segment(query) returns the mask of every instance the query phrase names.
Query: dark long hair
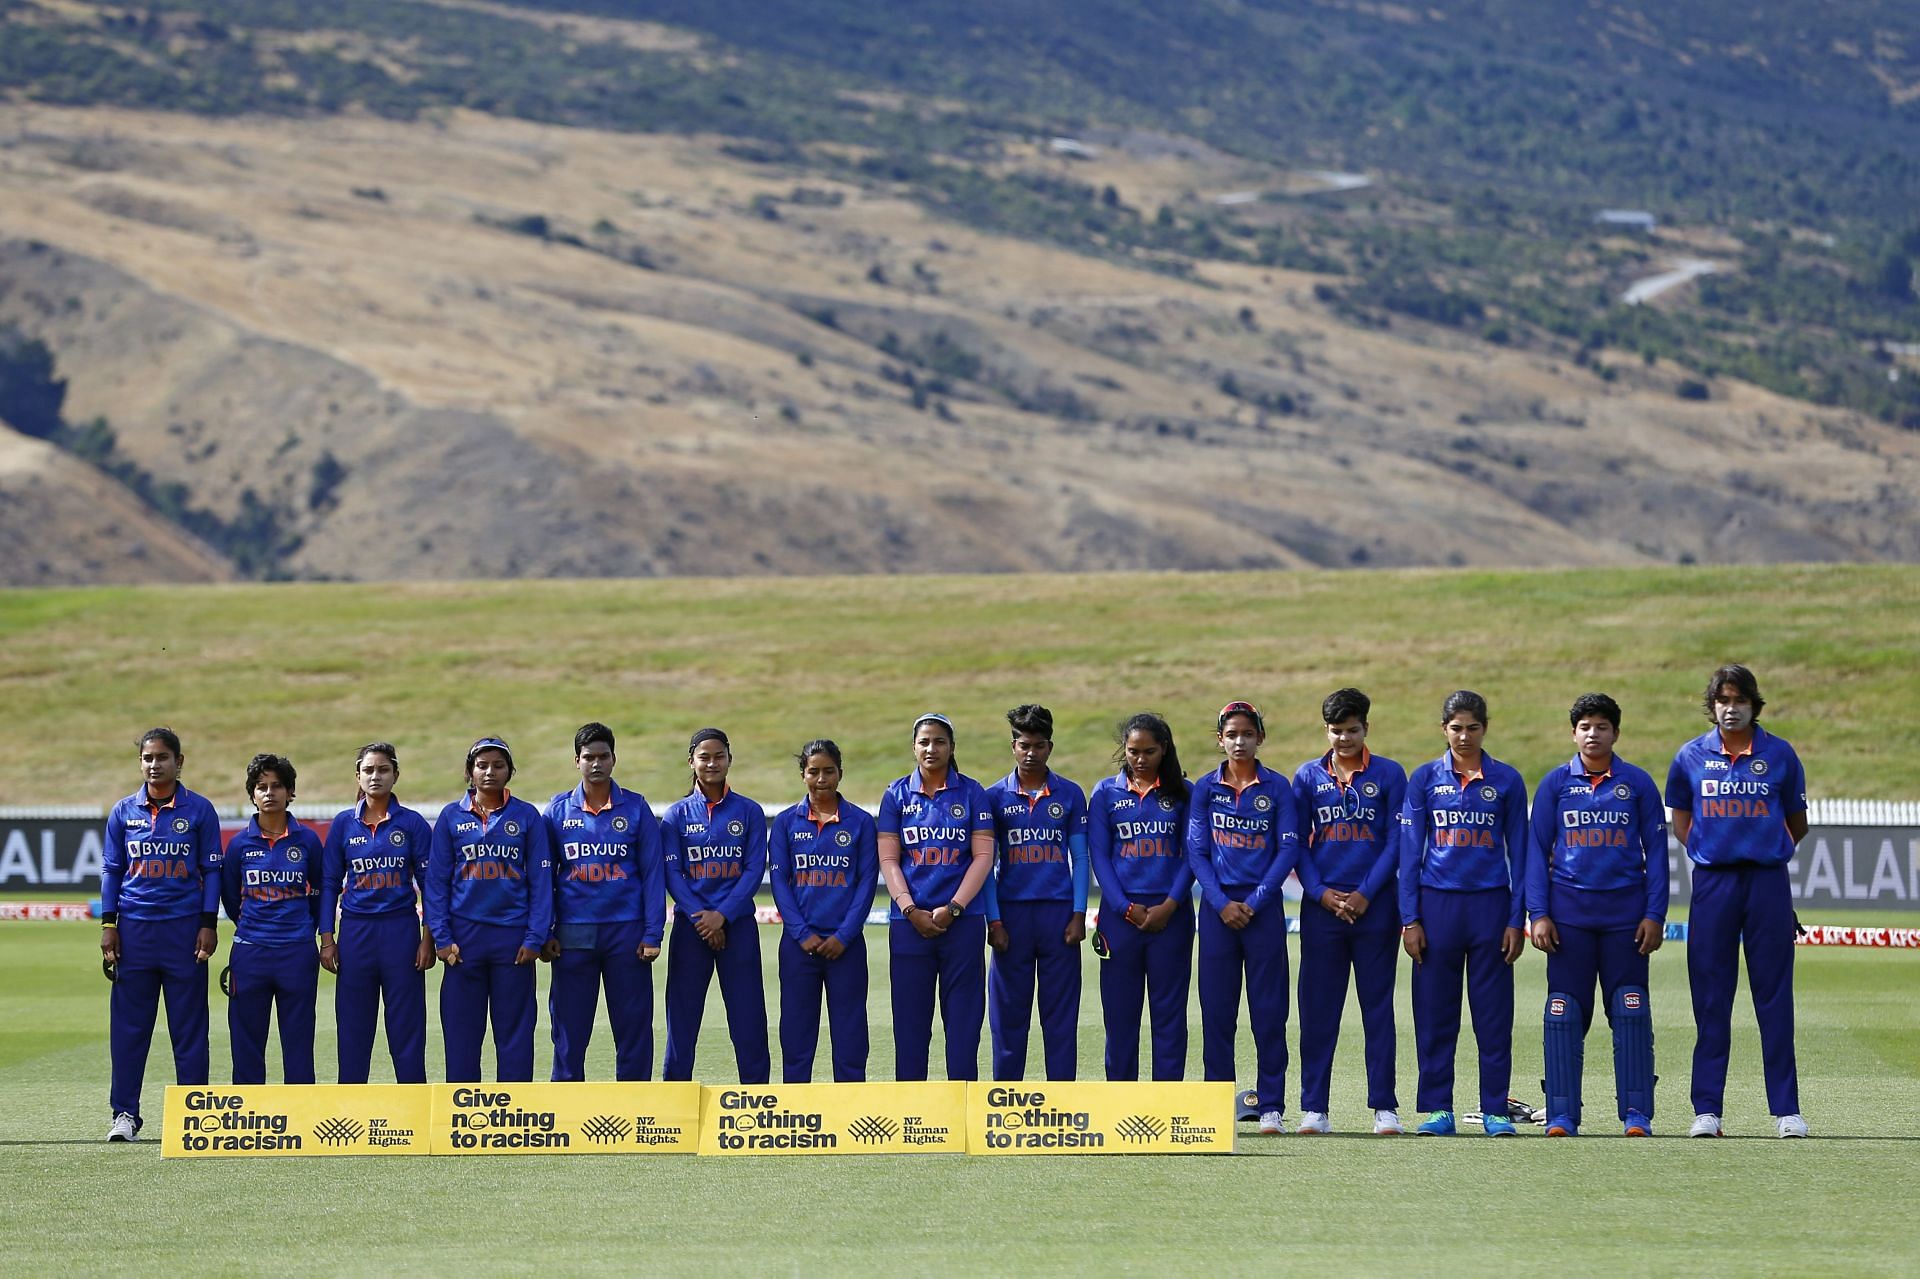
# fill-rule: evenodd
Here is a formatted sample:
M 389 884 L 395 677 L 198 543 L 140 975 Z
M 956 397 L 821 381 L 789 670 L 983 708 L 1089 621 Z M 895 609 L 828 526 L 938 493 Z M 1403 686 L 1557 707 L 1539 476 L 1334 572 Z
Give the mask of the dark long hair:
M 1189 794 L 1189 789 L 1177 752 L 1170 726 L 1162 716 L 1148 712 L 1142 712 L 1134 715 L 1124 722 L 1117 735 L 1117 748 L 1114 758 L 1124 771 L 1126 767 L 1125 742 L 1132 733 L 1142 730 L 1152 736 L 1162 748 L 1163 753 L 1160 765 L 1160 787 L 1164 795 L 1178 802 L 1184 802 Z

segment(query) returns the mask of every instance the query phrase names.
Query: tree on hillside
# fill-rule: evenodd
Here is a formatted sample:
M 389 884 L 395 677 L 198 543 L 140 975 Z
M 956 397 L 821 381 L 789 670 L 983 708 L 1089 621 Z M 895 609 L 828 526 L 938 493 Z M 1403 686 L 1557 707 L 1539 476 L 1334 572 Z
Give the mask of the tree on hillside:
M 13 326 L 0 326 L 0 418 L 22 433 L 44 439 L 51 437 L 62 425 L 61 414 L 68 383 L 64 378 L 56 378 L 52 351 L 39 339 L 30 339 Z

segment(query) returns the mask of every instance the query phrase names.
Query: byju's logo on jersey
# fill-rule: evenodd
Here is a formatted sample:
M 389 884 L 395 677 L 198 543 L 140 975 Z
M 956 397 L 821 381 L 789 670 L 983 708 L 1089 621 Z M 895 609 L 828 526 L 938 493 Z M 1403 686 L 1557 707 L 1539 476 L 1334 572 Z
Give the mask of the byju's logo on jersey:
M 1498 797 L 1497 789 L 1491 784 L 1481 786 L 1479 793 L 1481 799 L 1486 802 L 1494 802 Z
M 850 846 L 852 839 L 851 831 L 843 830 L 835 832 L 834 841 L 839 847 L 845 847 Z
M 1756 776 L 1764 776 L 1768 770 L 1767 760 L 1755 758 L 1750 761 L 1749 768 L 1751 773 Z

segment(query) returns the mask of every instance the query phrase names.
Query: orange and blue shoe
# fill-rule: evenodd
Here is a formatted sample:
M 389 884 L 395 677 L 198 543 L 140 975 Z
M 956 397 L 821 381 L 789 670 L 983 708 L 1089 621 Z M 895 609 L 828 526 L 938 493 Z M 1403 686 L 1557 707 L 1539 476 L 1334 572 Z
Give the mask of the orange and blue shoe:
M 1545 1130 L 1546 1137 L 1572 1137 L 1577 1135 L 1577 1124 L 1568 1116 L 1557 1116 L 1548 1120 Z
M 1652 1133 L 1652 1127 L 1650 1118 L 1638 1111 L 1629 1110 L 1625 1118 L 1623 1132 L 1626 1137 L 1650 1137 Z

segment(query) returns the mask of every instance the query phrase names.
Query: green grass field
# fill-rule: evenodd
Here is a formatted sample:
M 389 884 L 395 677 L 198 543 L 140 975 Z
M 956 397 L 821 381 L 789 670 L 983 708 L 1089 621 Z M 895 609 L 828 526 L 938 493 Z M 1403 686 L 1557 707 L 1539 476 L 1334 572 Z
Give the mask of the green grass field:
M 582 721 L 601 718 L 621 734 L 621 779 L 659 800 L 684 792 L 687 734 L 715 722 L 734 737 L 737 788 L 770 803 L 799 797 L 791 754 L 808 737 L 834 736 L 847 752 L 849 795 L 870 799 L 907 768 L 911 718 L 938 707 L 955 717 L 961 767 L 988 780 L 1006 771 L 1004 710 L 1021 701 L 1042 700 L 1056 711 L 1056 768 L 1088 785 L 1108 770 L 1117 721 L 1143 707 L 1169 715 L 1191 773 L 1213 760 L 1212 713 L 1227 699 L 1247 696 L 1269 712 L 1268 761 L 1285 768 L 1323 749 L 1317 707 L 1331 688 L 1357 683 L 1375 698 L 1373 746 L 1411 765 L 1439 754 L 1438 709 L 1447 691 L 1476 687 L 1491 700 L 1490 750 L 1534 779 L 1570 754 L 1565 709 L 1580 691 L 1610 690 L 1627 709 L 1622 753 L 1661 777 L 1675 747 L 1705 728 L 1698 701 L 1708 671 L 1726 659 L 1753 665 L 1770 700 L 1765 719 L 1799 747 L 1814 796 L 1914 798 L 1910 760 L 1920 753 L 1920 568 L 1901 565 L 1573 571 L 1273 573 L 120 588 L 0 592 L 0 695 L 7 709 L 0 763 L 0 803 L 109 803 L 134 787 L 134 737 L 152 723 L 169 722 L 186 738 L 188 784 L 225 805 L 241 803 L 245 760 L 258 749 L 290 755 L 301 769 L 302 802 L 349 801 L 355 747 L 385 737 L 402 748 L 402 797 L 439 802 L 455 792 L 466 745 L 483 732 L 502 732 L 516 747 L 519 792 L 541 800 L 571 782 L 571 734 Z
M 1920 1145 L 1920 976 L 1912 952 L 1802 950 L 1797 974 L 1803 1100 L 1817 1139 L 1785 1143 L 1770 1136 L 1750 1013 L 1740 1004 L 1726 1120 L 1734 1140 L 1684 1140 L 1691 1033 L 1682 946 L 1668 945 L 1653 961 L 1660 1081 L 1656 1139 L 1547 1142 L 1530 1129 L 1513 1142 L 1366 1137 L 1356 1012 L 1350 1008 L 1335 1075 L 1335 1137 L 1260 1138 L 1245 1127 L 1236 1157 L 497 1158 L 160 1161 L 158 1141 L 106 1146 L 106 998 L 91 925 L 0 924 L 0 1272 L 72 1274 L 158 1270 L 227 1274 L 289 1272 L 1037 1273 L 1268 1273 L 1285 1268 L 1424 1275 L 1551 1265 L 1558 1272 L 1914 1273 L 1920 1262 L 1907 1193 Z M 1520 967 L 1514 1084 L 1525 1095 L 1539 1075 L 1544 962 L 1531 952 Z M 1600 1029 L 1588 1048 L 1589 1133 L 1611 1134 L 1611 1053 Z M 891 1077 L 883 940 L 873 929 L 873 1078 Z M 1079 1042 L 1083 1077 L 1098 1078 L 1101 1048 L 1095 961 L 1089 954 Z M 729 1079 L 732 1062 L 716 993 L 701 1036 L 702 1076 Z M 1402 979 L 1399 1054 L 1403 1115 L 1412 1114 L 1413 1045 Z M 324 1079 L 332 1066 L 331 978 L 322 977 L 319 1058 Z M 171 1070 L 161 1031 L 147 1077 L 150 1120 Z M 213 1079 L 229 1076 L 223 999 L 214 992 Z M 612 1073 L 604 1014 L 588 1062 L 595 1078 Z M 1461 1058 L 1462 1102 L 1473 1093 L 1470 1034 Z M 549 1066 L 543 1006 L 537 1072 Z M 1242 1076 L 1251 1077 L 1252 1049 L 1243 1029 Z M 1198 1006 L 1189 1070 L 1198 1073 Z M 375 1078 L 391 1077 L 376 1051 Z

